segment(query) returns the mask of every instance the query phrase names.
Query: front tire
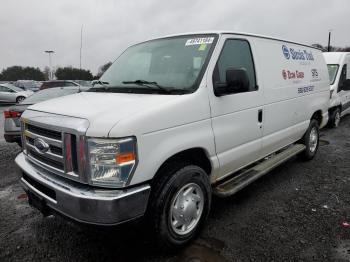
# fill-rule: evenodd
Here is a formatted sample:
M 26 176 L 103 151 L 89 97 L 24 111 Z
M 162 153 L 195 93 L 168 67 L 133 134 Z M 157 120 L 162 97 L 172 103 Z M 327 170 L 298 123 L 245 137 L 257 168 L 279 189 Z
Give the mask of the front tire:
M 333 128 L 337 128 L 339 125 L 341 116 L 341 112 L 339 108 L 337 108 L 330 113 L 330 118 L 328 123 L 329 127 Z
M 316 154 L 319 146 L 319 126 L 317 121 L 313 119 L 312 119 L 310 123 L 309 127 L 304 136 L 301 140 L 301 143 L 305 145 L 306 149 L 299 155 L 302 160 L 307 161 L 312 160 Z
M 210 210 L 211 200 L 211 187 L 208 174 L 201 168 L 195 165 L 180 163 L 175 163 L 161 171 L 159 182 L 154 185 L 154 192 L 151 197 L 150 208 L 150 212 L 154 230 L 159 244 L 163 248 L 168 249 L 185 245 L 196 237 L 206 220 Z

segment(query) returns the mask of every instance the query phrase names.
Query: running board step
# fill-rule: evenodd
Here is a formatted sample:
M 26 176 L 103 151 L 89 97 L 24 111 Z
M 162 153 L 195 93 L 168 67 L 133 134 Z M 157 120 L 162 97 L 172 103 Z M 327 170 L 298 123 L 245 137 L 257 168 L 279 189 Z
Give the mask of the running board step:
M 295 144 L 290 146 L 284 150 L 279 153 L 274 155 L 269 158 L 238 175 L 237 175 L 230 179 L 218 185 L 213 189 L 213 193 L 221 197 L 226 197 L 234 194 L 245 187 L 283 163 L 292 157 L 296 155 L 305 150 L 305 145 L 301 144 Z

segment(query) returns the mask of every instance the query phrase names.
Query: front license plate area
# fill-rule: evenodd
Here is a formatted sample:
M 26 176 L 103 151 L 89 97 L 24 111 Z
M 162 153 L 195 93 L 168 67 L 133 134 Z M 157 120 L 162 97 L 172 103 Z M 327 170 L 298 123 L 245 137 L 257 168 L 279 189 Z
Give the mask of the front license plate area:
M 28 201 L 30 205 L 37 209 L 45 216 L 46 216 L 49 214 L 49 210 L 44 199 L 41 197 L 31 192 L 28 192 Z

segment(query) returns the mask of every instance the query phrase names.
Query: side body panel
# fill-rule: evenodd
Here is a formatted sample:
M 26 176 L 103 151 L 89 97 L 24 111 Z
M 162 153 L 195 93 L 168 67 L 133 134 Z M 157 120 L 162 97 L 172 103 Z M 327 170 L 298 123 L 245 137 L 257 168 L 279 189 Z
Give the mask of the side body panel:
M 308 128 L 309 121 L 315 112 L 321 110 L 324 117 L 328 119 L 329 87 L 329 80 L 328 71 L 323 57 L 321 52 L 315 49 L 310 48 L 280 41 L 273 41 L 265 39 L 256 38 L 255 43 L 261 77 L 260 81 L 264 88 L 264 123 L 262 147 L 262 154 L 265 156 L 290 144 L 300 139 Z M 324 118 L 324 123 L 328 120 Z

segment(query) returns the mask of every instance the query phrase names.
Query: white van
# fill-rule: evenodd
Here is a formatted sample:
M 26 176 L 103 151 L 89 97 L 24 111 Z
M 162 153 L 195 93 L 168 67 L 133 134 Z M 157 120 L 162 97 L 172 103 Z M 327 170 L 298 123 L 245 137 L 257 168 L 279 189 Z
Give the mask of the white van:
M 328 123 L 330 127 L 338 127 L 341 117 L 350 112 L 350 52 L 329 52 L 327 53 L 323 53 L 328 67 L 331 87 L 330 86 L 331 94 L 330 98 L 329 119 L 329 123 Z
M 165 246 L 182 245 L 194 238 L 207 218 L 210 209 L 212 193 L 222 196 L 232 195 L 296 154 L 308 161 L 315 156 L 319 143 L 319 130 L 328 122 L 329 92 L 329 78 L 326 64 L 321 51 L 312 47 L 278 39 L 241 33 L 215 32 L 177 35 L 154 39 L 129 47 L 94 85 L 90 91 L 51 100 L 30 106 L 22 116 L 23 140 L 23 152 L 15 159 L 22 172 L 21 182 L 29 197 L 29 202 L 46 214 L 55 212 L 79 222 L 102 225 L 114 225 L 145 216 L 151 223 L 159 242 Z

